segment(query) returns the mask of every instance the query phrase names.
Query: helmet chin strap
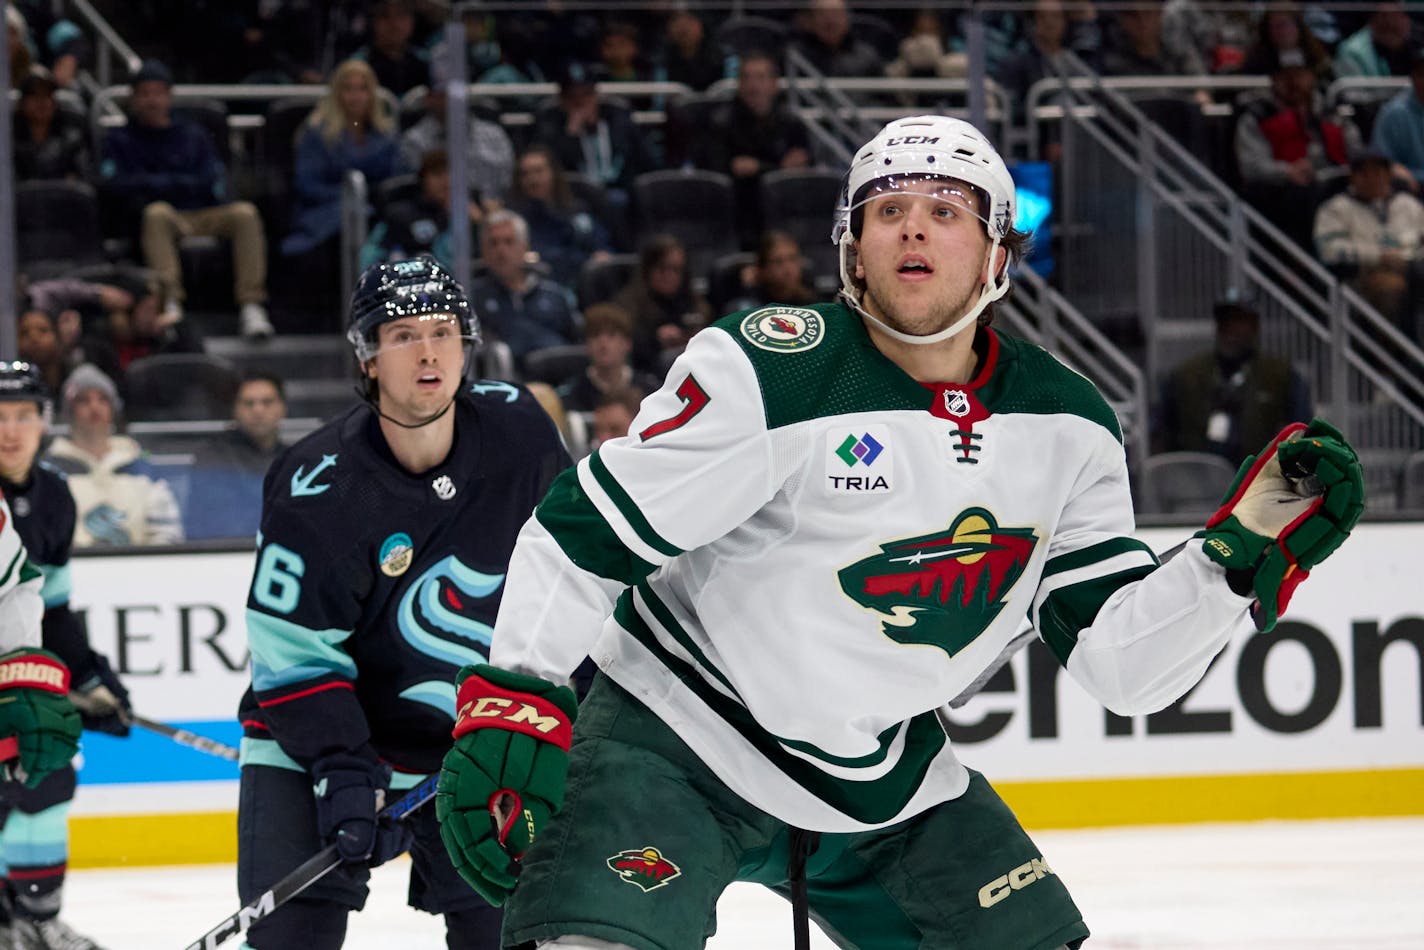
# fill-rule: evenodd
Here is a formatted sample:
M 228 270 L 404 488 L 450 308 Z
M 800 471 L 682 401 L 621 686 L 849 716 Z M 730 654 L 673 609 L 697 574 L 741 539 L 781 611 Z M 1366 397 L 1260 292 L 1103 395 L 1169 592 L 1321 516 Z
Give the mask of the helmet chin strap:
M 913 335 L 894 329 L 865 309 L 857 295 L 853 294 L 847 280 L 840 293 L 841 298 L 857 313 L 887 335 L 900 342 L 912 345 L 930 345 L 948 340 L 972 324 L 989 304 L 1004 296 L 1009 287 L 1006 268 L 1005 276 L 985 284 L 977 301 L 965 314 L 947 328 L 928 335 Z M 988 260 L 993 261 L 1001 240 L 994 238 L 988 253 Z

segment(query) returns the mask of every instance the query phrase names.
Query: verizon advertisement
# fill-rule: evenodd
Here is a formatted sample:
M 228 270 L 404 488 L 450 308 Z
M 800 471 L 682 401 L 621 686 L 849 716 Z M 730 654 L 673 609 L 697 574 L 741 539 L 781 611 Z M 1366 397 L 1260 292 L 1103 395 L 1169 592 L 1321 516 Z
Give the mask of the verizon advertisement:
M 1234 641 L 1218 658 L 1197 688 L 1162 713 L 1129 719 L 1109 714 L 1078 687 L 1039 643 L 1022 652 L 971 701 L 950 713 L 952 737 L 964 762 L 999 781 L 1399 768 L 1424 767 L 1424 595 L 1416 560 L 1424 546 L 1424 524 L 1370 524 L 1359 527 L 1348 544 L 1298 589 L 1289 611 L 1273 633 Z M 236 741 L 236 706 L 248 679 L 243 607 L 253 563 L 247 552 L 75 559 L 73 603 L 86 613 L 93 645 L 107 653 L 128 684 L 136 710 L 151 718 L 222 733 L 221 741 Z M 163 781 L 234 778 L 227 764 L 173 745 L 177 758 Z M 1140 535 L 1156 550 L 1164 551 L 1187 537 L 1187 529 L 1154 529 Z M 86 774 L 89 782 L 152 782 L 126 755 L 128 774 Z M 93 742 L 96 768 L 104 760 L 100 746 Z

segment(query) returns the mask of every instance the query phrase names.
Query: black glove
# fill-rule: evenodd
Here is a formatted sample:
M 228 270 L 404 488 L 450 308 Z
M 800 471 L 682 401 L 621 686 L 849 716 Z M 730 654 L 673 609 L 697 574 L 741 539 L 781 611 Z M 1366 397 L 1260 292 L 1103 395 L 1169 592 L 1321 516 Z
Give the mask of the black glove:
M 325 842 L 335 843 L 342 861 L 361 863 L 374 868 L 407 851 L 413 842 L 413 830 L 402 821 L 378 817 L 392 773 L 389 766 L 351 753 L 337 753 L 318 760 L 312 768 L 319 834 Z
M 96 651 L 91 651 L 92 673 L 71 692 L 71 700 L 80 713 L 83 728 L 125 738 L 130 734 L 132 710 L 127 689 L 113 670 L 107 657 Z

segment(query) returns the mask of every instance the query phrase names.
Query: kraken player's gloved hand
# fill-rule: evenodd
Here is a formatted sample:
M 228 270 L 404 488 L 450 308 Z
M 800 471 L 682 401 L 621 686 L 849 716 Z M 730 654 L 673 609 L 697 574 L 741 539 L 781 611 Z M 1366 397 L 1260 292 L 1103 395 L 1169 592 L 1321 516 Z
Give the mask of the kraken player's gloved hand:
M 1238 594 L 1256 596 L 1255 620 L 1259 630 L 1271 630 L 1299 583 L 1345 540 L 1363 512 L 1363 473 L 1356 453 L 1338 430 L 1318 418 L 1307 425 L 1296 423 L 1287 427 L 1259 454 L 1245 459 L 1220 508 L 1208 521 L 1202 536 L 1204 553 L 1227 569 L 1227 580 Z
M 519 862 L 549 818 L 562 807 L 572 726 L 578 706 L 570 688 L 483 664 L 463 667 L 458 675 L 457 718 L 454 747 L 445 755 L 436 800 L 441 835 L 454 865 L 464 880 L 494 906 L 500 906 L 515 886 Z
M 68 698 L 70 675 L 68 668 L 55 654 L 43 650 L 26 648 L 0 656 L 0 738 L 15 737 L 18 742 L 17 761 L 11 765 L 13 777 L 29 787 L 35 787 L 49 774 L 68 765 L 76 753 L 81 729 L 80 716 Z
M 131 732 L 132 712 L 128 691 L 113 670 L 106 656 L 95 651 L 90 652 L 95 671 L 75 688 L 70 698 L 80 714 L 84 729 L 107 733 L 119 737 L 127 737 Z
M 324 841 L 336 844 L 341 860 L 376 867 L 409 849 L 413 840 L 413 831 L 406 823 L 378 817 L 390 779 L 390 766 L 352 753 L 336 753 L 317 760 L 311 769 L 316 800 L 318 831 Z

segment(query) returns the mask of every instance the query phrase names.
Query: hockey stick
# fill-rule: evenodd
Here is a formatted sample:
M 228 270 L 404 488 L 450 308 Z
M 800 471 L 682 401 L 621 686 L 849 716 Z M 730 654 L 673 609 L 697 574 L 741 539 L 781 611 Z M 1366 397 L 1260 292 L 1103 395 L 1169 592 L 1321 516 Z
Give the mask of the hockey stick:
M 208 931 L 203 937 L 187 946 L 184 950 L 213 950 L 230 938 L 244 931 L 305 890 L 340 864 L 336 845 L 331 844 L 300 865 L 255 899 Z M 404 818 L 434 797 L 439 775 L 432 775 L 401 798 L 380 811 L 379 817 L 399 820 Z
M 181 745 L 235 762 L 239 760 L 239 750 L 230 746 L 177 727 L 134 714 L 129 715 L 131 723 L 153 732 L 166 736 Z

